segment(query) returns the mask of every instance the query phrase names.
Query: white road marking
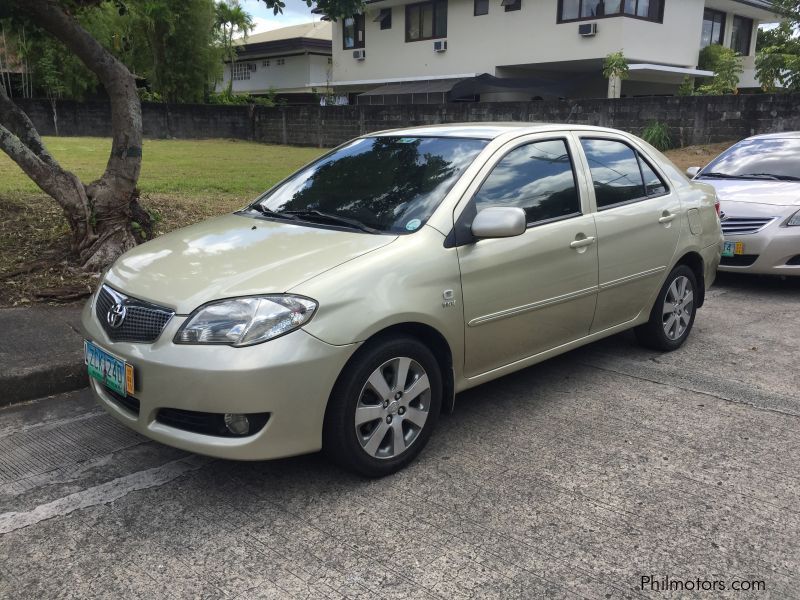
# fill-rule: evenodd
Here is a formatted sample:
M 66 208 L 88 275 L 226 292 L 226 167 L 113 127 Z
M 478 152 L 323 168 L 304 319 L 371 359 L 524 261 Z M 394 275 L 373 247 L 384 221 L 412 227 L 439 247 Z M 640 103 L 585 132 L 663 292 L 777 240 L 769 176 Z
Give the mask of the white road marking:
M 32 510 L 24 512 L 8 512 L 0 514 L 0 534 L 6 534 L 38 523 L 44 520 L 69 514 L 77 510 L 111 502 L 121 498 L 134 491 L 161 486 L 187 473 L 200 469 L 213 459 L 205 457 L 193 455 L 160 466 L 128 475 L 66 496 L 38 506 Z

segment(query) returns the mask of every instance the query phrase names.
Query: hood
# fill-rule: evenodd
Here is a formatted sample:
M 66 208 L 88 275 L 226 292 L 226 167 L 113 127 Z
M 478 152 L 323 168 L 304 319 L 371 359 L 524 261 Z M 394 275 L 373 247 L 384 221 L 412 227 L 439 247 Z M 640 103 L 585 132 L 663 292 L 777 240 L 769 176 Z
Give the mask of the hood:
M 800 206 L 800 182 L 761 180 L 736 180 L 714 179 L 700 179 L 699 181 L 713 186 L 721 203 L 730 202 L 744 202 L 777 206 Z
M 180 314 L 188 314 L 202 304 L 217 299 L 266 293 L 281 293 L 329 269 L 394 241 L 396 236 L 370 234 L 312 227 L 227 214 L 159 237 L 128 252 L 117 260 L 107 274 L 105 281 L 122 292 L 137 298 L 173 308 Z

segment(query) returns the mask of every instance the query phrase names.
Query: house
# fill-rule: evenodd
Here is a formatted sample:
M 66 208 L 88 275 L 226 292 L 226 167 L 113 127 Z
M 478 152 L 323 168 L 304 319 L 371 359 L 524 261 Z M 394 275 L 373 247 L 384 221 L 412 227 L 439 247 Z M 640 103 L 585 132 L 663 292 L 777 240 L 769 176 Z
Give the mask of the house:
M 217 86 L 217 92 L 225 89 L 232 77 L 232 90 L 236 93 L 246 93 L 258 96 L 273 93 L 290 104 L 319 103 L 319 95 L 325 95 L 331 78 L 331 22 L 318 21 L 251 35 L 244 39 L 234 40 L 238 47 L 235 62 L 226 62 L 222 80 Z
M 409 3 L 402 0 L 367 0 L 365 13 L 335 22 L 333 32 L 333 85 L 337 93 L 349 93 L 359 103 L 440 102 L 444 100 L 526 100 L 544 96 L 605 97 L 609 88 L 602 74 L 602 63 L 607 54 L 622 50 L 630 65 L 630 76 L 620 87 L 624 96 L 674 94 L 685 77 L 712 75 L 697 69 L 699 51 L 713 42 L 736 49 L 744 58 L 740 87 L 758 87 L 753 73 L 757 25 L 778 20 L 768 0 L 430 0 Z

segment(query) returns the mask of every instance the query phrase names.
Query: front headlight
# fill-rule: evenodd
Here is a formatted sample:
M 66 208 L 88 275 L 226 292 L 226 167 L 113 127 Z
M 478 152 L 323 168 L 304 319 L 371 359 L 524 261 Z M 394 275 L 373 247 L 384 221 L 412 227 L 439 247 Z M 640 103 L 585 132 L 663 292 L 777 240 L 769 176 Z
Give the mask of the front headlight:
M 800 226 L 800 210 L 799 210 L 793 214 L 786 223 L 787 226 Z
M 309 298 L 287 295 L 268 295 L 224 300 L 210 303 L 198 308 L 187 320 L 175 335 L 173 342 L 177 344 L 224 344 L 239 347 L 253 345 L 273 339 L 301 327 L 311 319 L 317 307 L 317 303 Z

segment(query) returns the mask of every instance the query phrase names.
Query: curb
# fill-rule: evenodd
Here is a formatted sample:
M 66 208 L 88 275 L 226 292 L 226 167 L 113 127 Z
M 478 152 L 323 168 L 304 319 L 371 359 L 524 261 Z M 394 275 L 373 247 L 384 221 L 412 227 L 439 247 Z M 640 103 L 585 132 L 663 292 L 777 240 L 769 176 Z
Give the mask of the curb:
M 74 364 L 55 365 L 44 370 L 34 370 L 24 373 L 3 374 L 0 378 L 0 407 L 16 404 L 35 399 L 80 389 L 88 386 L 88 376 L 84 362 Z
M 83 339 L 80 322 L 81 308 L 78 304 L 55 307 L 38 305 L 27 307 L 0 309 L 0 407 L 6 406 L 79 389 L 88 386 L 88 378 L 83 355 Z

